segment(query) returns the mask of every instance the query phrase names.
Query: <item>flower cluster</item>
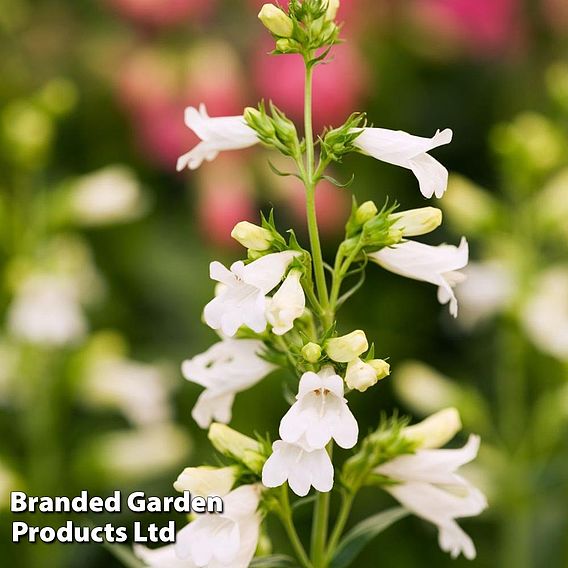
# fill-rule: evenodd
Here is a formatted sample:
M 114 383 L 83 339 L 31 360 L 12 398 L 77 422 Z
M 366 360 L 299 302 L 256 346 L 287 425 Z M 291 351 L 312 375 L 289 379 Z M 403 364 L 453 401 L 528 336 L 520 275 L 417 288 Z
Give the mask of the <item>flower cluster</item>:
M 238 116 L 210 118 L 203 106 L 186 110 L 186 123 L 202 141 L 178 161 L 178 169 L 199 167 L 204 160 L 213 160 L 220 152 L 245 148 L 260 143 L 291 158 L 305 187 L 310 249 L 303 248 L 292 230 L 285 237 L 277 226 L 272 213 L 258 225 L 241 221 L 233 229 L 231 236 L 247 249 L 246 257 L 228 267 L 216 261 L 210 264 L 210 277 L 216 284 L 214 298 L 204 307 L 203 320 L 220 335 L 219 343 L 182 364 L 184 378 L 205 388 L 193 410 L 193 417 L 202 428 L 208 428 L 211 443 L 229 462 L 224 468 L 187 468 L 176 482 L 176 489 L 226 495 L 226 513 L 192 520 L 179 534 L 176 546 L 156 551 L 139 548 L 136 554 L 151 566 L 248 567 L 256 548 L 262 516 L 273 513 L 281 518 L 302 567 L 327 568 L 339 549 L 348 545 L 349 535 L 340 542 L 353 499 L 363 486 L 379 486 L 393 495 L 406 509 L 438 526 L 440 547 L 455 556 L 475 557 L 474 543 L 456 523 L 456 518 L 478 515 L 487 505 L 483 495 L 455 471 L 476 456 L 480 439 L 473 435 L 461 450 L 439 449 L 461 429 L 459 415 L 451 408 L 411 427 L 403 420 L 384 421 L 375 432 L 360 440 L 359 426 L 346 397 L 365 392 L 391 373 L 388 361 L 375 357 L 375 348 L 361 329 L 339 335 L 337 312 L 362 283 L 369 260 L 391 272 L 436 285 L 440 303 L 449 305 L 451 315 L 457 316 L 458 306 L 453 287 L 464 279 L 460 271 L 468 262 L 468 243 L 463 237 L 459 246 L 432 246 L 409 239 L 431 232 L 441 224 L 441 210 L 431 207 L 399 212 L 397 204 L 379 208 L 371 200 L 360 205 L 355 201 L 333 264 L 327 271 L 322 256 L 314 202 L 318 182 L 324 178 L 327 167 L 352 151 L 413 171 L 423 197 L 444 196 L 449 172 L 427 152 L 451 141 L 452 132 L 446 129 L 429 138 L 368 126 L 363 114 L 353 114 L 342 127 L 327 130 L 320 136 L 318 156 L 311 121 L 311 83 L 314 71 L 328 54 L 319 48 L 330 48 L 338 41 L 339 27 L 335 22 L 338 0 L 292 0 L 286 10 L 268 3 L 258 15 L 276 40 L 275 54 L 300 53 L 306 64 L 306 112 L 303 139 L 292 121 L 273 104 L 246 109 Z M 279 439 L 246 437 L 228 427 L 236 394 L 253 386 L 280 367 L 291 371 L 290 389 L 296 394 L 278 426 Z M 311 549 L 309 556 L 295 530 L 287 487 L 301 498 L 317 490 Z M 343 496 L 342 510 L 331 536 L 327 537 L 330 495 L 333 489 Z M 333 465 L 333 446 L 354 451 L 339 473 Z M 345 284 L 357 274 L 362 280 L 346 291 Z

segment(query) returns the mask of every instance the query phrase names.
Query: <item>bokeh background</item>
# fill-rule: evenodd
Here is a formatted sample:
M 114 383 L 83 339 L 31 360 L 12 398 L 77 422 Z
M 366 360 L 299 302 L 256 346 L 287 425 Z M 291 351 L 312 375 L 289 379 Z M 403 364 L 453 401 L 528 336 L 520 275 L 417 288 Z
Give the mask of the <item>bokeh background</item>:
M 200 323 L 201 310 L 214 291 L 206 273 L 211 258 L 230 262 L 242 254 L 228 236 L 235 221 L 258 219 L 258 210 L 275 207 L 280 228 L 294 227 L 305 239 L 302 188 L 270 173 L 264 149 L 227 154 L 194 173 L 175 174 L 175 160 L 197 141 L 183 124 L 183 107 L 206 101 L 211 115 L 237 114 L 261 98 L 272 99 L 297 121 L 302 115 L 302 66 L 294 56 L 269 57 L 270 41 L 255 15 L 261 2 L 244 0 L 0 0 L 0 427 L 0 564 L 31 568 L 120 566 L 100 545 L 11 545 L 8 490 L 50 495 L 141 490 L 158 495 L 173 495 L 172 482 L 184 466 L 217 462 L 189 412 L 200 389 L 182 380 L 179 362 L 205 349 L 216 336 Z M 375 426 L 382 412 L 397 409 L 418 419 L 446 405 L 459 406 L 467 430 L 482 434 L 485 447 L 469 473 L 488 494 L 491 507 L 481 518 L 462 522 L 478 544 L 477 567 L 562 568 L 568 565 L 568 52 L 568 4 L 563 0 L 342 0 L 345 43 L 335 49 L 332 63 L 316 70 L 315 126 L 338 125 L 354 110 L 366 110 L 373 124 L 430 137 L 437 128 L 452 127 L 455 141 L 435 154 L 453 172 L 448 193 L 440 203 L 447 223 L 428 242 L 457 242 L 463 233 L 471 242 L 470 278 L 459 290 L 461 317 L 454 322 L 437 303 L 432 287 L 371 269 L 363 291 L 341 312 L 342 326 L 366 329 L 381 356 L 391 358 L 393 377 L 350 402 L 364 431 Z M 437 549 L 435 528 L 413 517 L 391 528 L 361 555 L 358 567 L 466 566 L 465 560 L 453 561 Z M 336 168 L 335 177 L 346 180 L 356 171 L 352 189 L 359 199 L 397 199 L 405 209 L 425 205 L 409 172 L 354 155 Z M 234 426 L 246 433 L 274 431 L 286 407 L 277 375 L 236 399 Z M 351 192 L 321 184 L 318 209 L 328 255 L 339 242 Z M 392 503 L 388 496 L 370 490 L 358 502 L 353 521 Z M 279 527 L 271 522 L 275 548 L 285 546 Z M 298 523 L 308 529 L 309 507 L 297 510 Z M 153 515 L 149 520 L 165 524 L 169 515 Z M 74 519 L 103 525 L 107 518 Z M 124 515 L 117 523 L 131 524 L 134 515 Z

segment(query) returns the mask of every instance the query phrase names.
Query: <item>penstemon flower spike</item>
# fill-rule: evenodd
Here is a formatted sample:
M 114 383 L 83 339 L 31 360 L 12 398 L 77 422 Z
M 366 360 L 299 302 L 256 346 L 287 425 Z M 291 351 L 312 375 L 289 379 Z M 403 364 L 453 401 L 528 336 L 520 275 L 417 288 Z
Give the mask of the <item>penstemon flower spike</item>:
M 203 106 L 186 110 L 186 123 L 202 140 L 194 149 L 180 158 L 177 169 L 195 169 L 205 160 L 213 160 L 221 151 L 245 148 L 259 143 L 292 159 L 305 188 L 309 251 L 301 247 L 292 230 L 287 240 L 277 228 L 273 212 L 258 225 L 242 221 L 230 233 L 247 251 L 245 257 L 228 267 L 212 261 L 209 276 L 218 283 L 214 298 L 204 307 L 204 322 L 219 333 L 222 339 L 205 352 L 182 363 L 184 378 L 205 387 L 192 413 L 199 426 L 209 429 L 209 439 L 227 464 L 221 468 L 189 467 L 181 473 L 174 488 L 225 496 L 225 513 L 193 520 L 178 533 L 177 545 L 154 550 L 139 547 L 134 552 L 149 566 L 245 568 L 253 559 L 264 517 L 273 513 L 282 521 L 298 563 L 304 568 L 330 568 L 337 551 L 349 546 L 348 536 L 342 540 L 352 505 L 360 489 L 366 486 L 387 491 L 407 510 L 438 526 L 440 547 L 454 556 L 476 557 L 474 544 L 455 519 L 477 515 L 487 506 L 483 494 L 455 472 L 458 468 L 476 457 L 480 438 L 472 435 L 463 449 L 439 449 L 462 428 L 458 412 L 450 408 L 412 427 L 402 418 L 383 419 L 376 431 L 362 438 L 347 397 L 375 390 L 378 382 L 391 374 L 389 361 L 377 357 L 363 330 L 343 330 L 336 313 L 357 287 L 344 292 L 344 280 L 355 274 L 365 274 L 369 260 L 394 273 L 438 285 L 438 301 L 449 304 L 451 314 L 457 317 L 457 301 L 453 288 L 463 277 L 459 270 L 468 263 L 468 246 L 465 237 L 459 246 L 443 245 L 436 247 L 406 239 L 434 231 L 442 222 L 441 210 L 431 207 L 399 212 L 397 203 L 379 208 L 372 200 L 358 205 L 355 199 L 329 278 L 324 267 L 315 203 L 315 193 L 329 166 L 354 151 L 413 171 L 424 197 L 441 197 L 446 190 L 448 171 L 427 152 L 451 141 L 452 131 L 445 129 L 430 139 L 368 126 L 364 113 L 354 113 L 342 126 L 324 131 L 316 140 L 312 126 L 312 79 L 316 68 L 339 41 L 340 27 L 335 20 L 340 0 L 290 0 L 288 5 L 265 4 L 258 17 L 275 39 L 274 55 L 301 54 L 306 67 L 304 139 L 299 138 L 297 126 L 271 102 L 243 110 L 242 116 L 209 118 Z M 279 366 L 291 370 L 296 398 L 275 428 L 281 439 L 252 438 L 229 428 L 235 395 L 255 385 Z M 292 514 L 289 489 L 300 499 L 316 491 L 311 539 L 297 533 Z M 330 499 L 337 493 L 342 497 L 338 517 L 330 528 Z M 352 452 L 339 471 L 334 467 L 334 447 Z M 381 532 L 367 523 L 359 526 L 361 531 Z

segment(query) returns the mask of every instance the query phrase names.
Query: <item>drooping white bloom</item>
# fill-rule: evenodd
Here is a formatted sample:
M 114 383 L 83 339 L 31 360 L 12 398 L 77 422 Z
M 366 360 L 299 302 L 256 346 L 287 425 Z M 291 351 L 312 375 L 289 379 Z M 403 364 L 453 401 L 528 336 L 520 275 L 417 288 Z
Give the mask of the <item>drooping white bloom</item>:
M 452 132 L 449 128 L 438 132 L 431 138 L 425 138 L 411 135 L 405 132 L 378 128 L 363 128 L 361 134 L 354 140 L 354 145 L 364 153 L 385 162 L 412 170 L 419 182 L 421 194 L 430 199 L 434 195 L 438 198 L 442 197 L 447 188 L 448 178 L 448 172 L 446 168 L 427 153 L 436 147 L 450 143 L 452 139 Z
M 171 409 L 169 401 L 169 395 L 172 388 L 170 380 L 159 366 L 146 363 L 142 363 L 116 356 L 108 356 L 95 359 L 87 368 L 80 394 L 86 404 L 93 407 L 112 408 L 121 410 L 131 423 L 140 426 L 167 422 L 171 417 Z
M 348 406 L 347 401 L 344 397 L 344 386 L 342 378 L 335 373 L 333 367 L 327 365 L 319 373 L 309 372 L 304 373 L 299 384 L 299 390 L 296 401 L 281 420 L 279 432 L 283 441 L 292 444 L 299 444 L 300 440 L 304 440 L 304 446 L 311 449 L 322 449 L 333 438 L 340 447 L 347 449 L 351 448 L 357 443 L 358 433 L 358 424 Z
M 289 265 L 297 253 L 286 251 L 266 255 L 257 260 L 246 265 L 241 261 L 235 262 L 229 270 L 217 261 L 210 263 L 210 277 L 224 285 L 218 288 L 216 297 L 207 304 L 204 311 L 204 319 L 211 328 L 222 331 L 224 335 L 232 337 L 243 324 L 258 333 L 263 332 L 267 326 L 266 311 L 266 295 L 280 283 Z
M 111 166 L 78 179 L 71 189 L 70 198 L 71 212 L 78 223 L 85 225 L 92 226 L 131 221 L 141 216 L 146 210 L 146 204 L 138 181 L 131 170 L 123 166 Z
M 215 568 L 247 568 L 253 558 L 258 542 L 261 518 L 257 511 L 260 498 L 260 487 L 256 485 L 244 485 L 229 493 L 223 499 L 224 509 L 222 514 L 205 514 L 190 523 L 178 533 L 175 548 L 175 553 L 179 559 L 191 561 L 195 566 Z
M 177 164 L 177 170 L 180 171 L 187 167 L 192 170 L 197 169 L 204 160 L 213 161 L 221 151 L 243 149 L 257 144 L 259 140 L 254 130 L 248 126 L 243 116 L 217 117 L 211 118 L 208 114 L 205 105 L 201 103 L 199 110 L 193 107 L 188 107 L 185 111 L 185 123 L 202 141 L 190 151 L 179 158 Z
M 272 328 L 273 333 L 277 335 L 283 335 L 293 328 L 294 321 L 304 313 L 306 301 L 304 292 L 300 282 L 301 274 L 300 270 L 291 270 L 284 282 L 272 298 L 268 299 L 268 305 L 266 315 L 268 321 Z
M 454 558 L 463 553 L 466 558 L 473 559 L 476 555 L 475 547 L 471 539 L 456 522 L 456 518 L 475 516 L 481 513 L 487 506 L 486 497 L 465 479 L 456 473 L 459 467 L 473 460 L 477 454 L 480 442 L 479 437 L 471 435 L 465 446 L 459 449 L 420 449 L 413 455 L 402 455 L 378 467 L 375 471 L 399 483 L 385 486 L 385 490 L 392 494 L 402 505 L 418 516 L 436 525 L 439 531 L 439 546 Z
M 280 440 L 273 442 L 273 452 L 266 462 L 262 472 L 262 483 L 267 487 L 278 487 L 287 481 L 293 492 L 301 497 L 306 496 L 312 486 L 319 492 L 329 492 L 333 486 L 334 471 L 331 460 L 325 448 L 312 450 L 302 439 L 298 444 L 292 444 Z
M 246 390 L 260 381 L 276 367 L 259 356 L 263 345 L 260 341 L 248 339 L 239 340 L 231 339 L 224 339 L 211 347 L 203 353 L 185 361 L 182 365 L 182 373 L 186 379 L 205 387 L 192 411 L 192 415 L 201 428 L 207 428 L 213 420 L 226 424 L 231 420 L 232 406 L 236 393 Z
M 463 236 L 459 246 L 447 245 L 432 246 L 413 241 L 406 241 L 392 247 L 384 248 L 368 255 L 372 260 L 384 268 L 396 274 L 417 280 L 428 282 L 438 286 L 438 301 L 442 304 L 449 304 L 449 309 L 452 316 L 457 317 L 458 305 L 453 289 L 456 284 L 462 282 L 466 277 L 457 270 L 466 267 L 468 260 L 469 252 L 467 240 Z
M 11 333 L 22 340 L 31 343 L 59 347 L 77 342 L 84 336 L 87 330 L 87 322 L 80 305 L 76 286 L 68 279 L 51 275 L 42 275 L 38 274 L 25 280 L 16 295 L 9 309 L 8 316 L 8 326 Z
M 544 352 L 564 361 L 568 361 L 568 268 L 564 266 L 558 266 L 545 271 L 538 279 L 533 293 L 523 311 L 522 320 L 526 333 L 536 346 Z

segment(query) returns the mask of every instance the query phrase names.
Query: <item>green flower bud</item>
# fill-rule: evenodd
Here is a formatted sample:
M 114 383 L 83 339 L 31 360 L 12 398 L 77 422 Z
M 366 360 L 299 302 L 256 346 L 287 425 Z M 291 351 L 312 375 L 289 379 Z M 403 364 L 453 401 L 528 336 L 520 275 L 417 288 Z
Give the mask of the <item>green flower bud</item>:
M 365 333 L 361 330 L 356 330 L 344 336 L 330 339 L 325 343 L 325 349 L 328 355 L 333 361 L 347 363 L 355 359 L 368 350 L 368 342 Z
M 260 474 L 266 459 L 263 453 L 262 447 L 257 441 L 242 434 L 223 424 L 217 423 L 213 423 L 209 429 L 208 437 L 215 449 L 224 455 L 236 461 L 241 463 L 254 473 Z
M 442 210 L 432 207 L 426 207 L 390 214 L 388 219 L 394 223 L 390 226 L 392 231 L 402 231 L 402 235 L 405 237 L 422 235 L 431 232 L 440 226 L 442 222 Z
M 173 487 L 179 492 L 190 491 L 193 496 L 224 496 L 231 490 L 236 480 L 238 468 L 234 466 L 230 467 L 218 468 L 202 466 L 204 467 L 190 467 L 185 469 L 178 477 Z
M 252 107 L 247 107 L 244 112 L 244 118 L 248 125 L 252 128 L 264 139 L 269 139 L 273 137 L 276 131 L 273 122 L 266 114 L 266 113 Z
M 301 45 L 296 41 L 290 38 L 281 38 L 276 41 L 276 49 L 283 53 L 298 53 L 301 49 Z
M 303 347 L 301 351 L 302 356 L 306 361 L 310 363 L 314 363 L 318 362 L 321 357 L 322 352 L 322 348 L 316 343 L 310 342 Z
M 461 420 L 458 411 L 454 408 L 447 408 L 434 414 L 417 424 L 404 428 L 402 432 L 403 436 L 408 440 L 416 443 L 419 448 L 438 448 L 443 446 L 455 436 L 462 428 Z
M 357 209 L 355 213 L 355 222 L 361 226 L 374 217 L 378 214 L 378 209 L 373 201 L 367 201 L 360 205 Z
M 233 238 L 246 248 L 256 251 L 265 251 L 271 248 L 273 240 L 272 234 L 266 229 L 246 221 L 243 221 L 236 224 L 231 233 L 232 238 Z
M 273 4 L 268 3 L 263 5 L 258 15 L 258 17 L 268 30 L 274 35 L 280 37 L 287 38 L 292 36 L 294 28 L 293 22 L 289 16 L 282 10 Z

